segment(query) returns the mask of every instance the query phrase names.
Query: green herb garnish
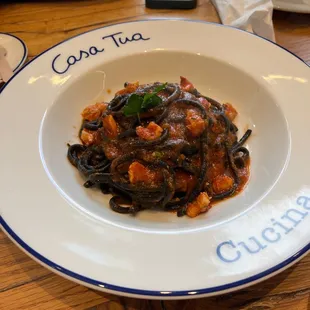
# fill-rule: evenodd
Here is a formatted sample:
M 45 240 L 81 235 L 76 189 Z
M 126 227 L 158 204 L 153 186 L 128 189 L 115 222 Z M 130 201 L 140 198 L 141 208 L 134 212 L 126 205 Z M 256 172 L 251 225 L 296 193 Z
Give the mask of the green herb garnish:
M 156 151 L 152 153 L 153 156 L 157 158 L 162 158 L 164 155 L 164 153 L 159 151 Z
M 136 94 L 132 94 L 129 98 L 127 104 L 125 105 L 123 109 L 123 113 L 127 116 L 136 115 L 134 114 L 140 113 L 142 104 L 143 102 L 143 98 L 140 96 Z
M 126 105 L 124 106 L 123 111 L 124 115 L 129 116 L 135 115 L 161 104 L 162 100 L 157 94 L 161 91 L 166 88 L 167 84 L 168 83 L 165 83 L 155 88 L 153 92 L 152 93 L 148 93 L 143 96 L 140 96 L 136 94 L 131 94 Z

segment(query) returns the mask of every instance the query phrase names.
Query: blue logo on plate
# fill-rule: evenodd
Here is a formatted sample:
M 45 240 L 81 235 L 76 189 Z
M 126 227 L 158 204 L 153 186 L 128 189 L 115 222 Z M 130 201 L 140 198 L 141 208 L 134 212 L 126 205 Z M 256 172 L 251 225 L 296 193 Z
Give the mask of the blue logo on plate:
M 216 252 L 218 257 L 224 262 L 229 263 L 238 261 L 243 255 L 250 254 L 255 254 L 267 248 L 268 244 L 276 243 L 292 231 L 309 215 L 310 207 L 310 198 L 306 196 L 301 196 L 297 198 L 297 204 L 303 208 L 290 208 L 278 219 L 270 218 L 271 225 L 263 229 L 258 236 L 250 236 L 247 241 L 235 242 L 231 240 L 223 242 L 217 246 Z
M 63 64 L 63 58 L 62 54 L 56 55 L 53 60 L 51 65 L 54 72 L 58 74 L 62 74 L 66 73 L 69 69 L 77 63 L 85 59 L 96 55 L 105 52 L 105 50 L 103 47 L 91 46 L 79 51 L 74 55 L 71 55 L 65 58 L 65 64 Z M 102 37 L 102 40 L 109 40 L 113 43 L 114 47 L 118 48 L 132 42 L 145 41 L 150 40 L 150 38 L 143 37 L 142 33 L 135 33 L 128 37 L 123 35 L 123 32 L 118 32 Z M 59 64 L 62 59 L 62 65 Z

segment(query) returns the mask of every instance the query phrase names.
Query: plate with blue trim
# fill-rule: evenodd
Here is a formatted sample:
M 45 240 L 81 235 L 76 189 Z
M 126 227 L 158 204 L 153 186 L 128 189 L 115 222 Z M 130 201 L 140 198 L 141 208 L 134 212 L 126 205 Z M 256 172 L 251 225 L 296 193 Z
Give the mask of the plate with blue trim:
M 4 33 L 0 32 L 0 46 L 1 46 L 5 49 L 6 53 L 6 58 L 8 62 L 14 73 L 16 73 L 20 67 L 24 64 L 27 58 L 28 52 L 27 48 L 24 42 L 19 38 L 13 35 L 8 33 Z M 1 77 L 0 81 L 2 81 Z
M 184 20 L 147 20 L 111 25 L 84 33 L 53 46 L 23 67 L 1 90 L 0 107 L 2 141 L 0 191 L 1 227 L 21 249 L 38 262 L 61 276 L 98 290 L 134 297 L 176 299 L 209 296 L 233 291 L 266 279 L 289 267 L 310 251 L 310 187 L 308 158 L 310 151 L 306 126 L 310 112 L 310 67 L 296 56 L 273 43 L 247 32 L 217 24 Z M 179 76 L 186 76 L 201 93 L 218 101 L 232 103 L 238 112 L 236 122 L 239 138 L 247 128 L 253 131 L 245 146 L 250 152 L 250 177 L 245 187 L 239 194 L 215 204 L 209 211 L 192 218 L 188 216 L 179 217 L 173 212 L 161 212 L 152 209 L 139 212 L 135 215 L 115 213 L 109 207 L 109 197 L 98 190 L 83 187 L 84 179 L 67 159 L 68 144 L 77 143 L 82 111 L 87 105 L 97 102 L 109 102 L 126 81 L 148 83 L 157 81 L 175 83 L 179 82 Z

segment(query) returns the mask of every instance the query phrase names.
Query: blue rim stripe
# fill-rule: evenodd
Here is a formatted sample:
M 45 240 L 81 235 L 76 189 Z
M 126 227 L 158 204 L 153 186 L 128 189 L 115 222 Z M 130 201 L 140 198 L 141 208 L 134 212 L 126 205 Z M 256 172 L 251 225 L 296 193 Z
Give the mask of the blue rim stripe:
M 9 33 L 1 32 L 0 33 L 1 34 L 2 34 L 10 36 L 18 40 L 22 45 L 24 49 L 24 53 L 22 58 L 18 65 L 17 65 L 13 71 L 14 72 L 23 64 L 27 57 L 28 51 L 28 50 L 23 40 L 22 40 L 16 36 Z
M 8 235 L 10 235 L 13 240 L 27 252 L 36 258 L 44 265 L 46 265 L 58 272 L 62 273 L 69 277 L 94 286 L 117 292 L 145 296 L 155 296 L 163 298 L 187 296 L 193 296 L 193 292 L 195 292 L 195 296 L 205 294 L 223 291 L 245 285 L 258 280 L 263 280 L 264 277 L 269 276 L 278 271 L 284 268 L 288 265 L 296 261 L 305 254 L 310 251 L 310 241 L 305 247 L 284 261 L 277 265 L 260 273 L 242 280 L 219 286 L 209 288 L 186 291 L 172 291 L 166 292 L 145 290 L 123 287 L 102 282 L 80 275 L 60 266 L 38 253 L 24 242 L 9 226 L 5 221 L 1 215 L 0 217 L 0 224 Z M 12 76 L 10 80 L 0 90 L 0 94 L 14 78 L 20 72 L 36 59 L 55 47 L 81 35 L 104 28 L 112 27 L 115 25 L 132 23 L 150 21 L 178 20 L 182 21 L 202 23 L 215 25 L 221 27 L 233 28 L 237 31 L 243 31 L 249 35 L 253 35 L 257 37 L 265 40 L 288 52 L 304 63 L 306 66 L 310 67 L 308 64 L 299 57 L 285 48 L 267 39 L 237 28 L 234 28 L 229 26 L 202 21 L 198 21 L 185 19 L 149 19 L 145 20 L 142 20 L 126 22 L 110 25 L 87 31 L 65 40 L 51 47 L 40 54 L 27 63 L 17 74 Z
M 13 239 L 17 243 L 27 252 L 36 258 L 42 263 L 61 273 L 62 273 L 72 278 L 104 289 L 131 294 L 147 296 L 159 296 L 163 298 L 186 296 L 193 296 L 193 291 L 197 295 L 207 294 L 226 290 L 238 287 L 263 278 L 285 267 L 310 251 L 310 243 L 298 252 L 281 263 L 269 269 L 254 276 L 224 285 L 209 288 L 186 291 L 169 291 L 165 290 L 165 292 L 148 290 L 136 289 L 118 286 L 95 280 L 81 275 L 71 271 L 56 264 L 37 252 L 25 243 L 22 239 L 18 237 L 1 216 L 0 219 L 0 223 L 4 229 Z

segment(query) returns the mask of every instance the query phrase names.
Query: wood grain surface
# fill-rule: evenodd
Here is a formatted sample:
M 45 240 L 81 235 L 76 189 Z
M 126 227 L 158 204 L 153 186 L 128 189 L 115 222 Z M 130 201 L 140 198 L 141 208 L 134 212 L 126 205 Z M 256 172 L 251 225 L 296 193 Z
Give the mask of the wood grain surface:
M 187 11 L 175 10 L 154 10 L 146 9 L 143 0 L 86 0 L 82 1 L 55 1 L 0 3 L 0 32 L 8 32 L 18 36 L 25 41 L 28 47 L 30 59 L 58 42 L 82 32 L 113 23 L 153 17 L 181 17 L 204 20 L 214 22 L 219 22 L 218 15 L 209 0 L 199 1 L 196 9 Z M 162 309 L 159 301 L 151 301 L 120 297 L 95 291 L 74 283 L 52 273 L 31 259 L 12 243 L 4 233 L 0 230 L 0 309 L 10 310 L 25 309 L 75 309 L 102 310 L 106 309 L 117 310 L 158 310 Z M 309 255 L 294 266 L 274 277 L 261 283 L 233 293 L 214 297 L 187 301 L 165 301 L 166 310 L 222 310 L 226 309 L 255 310 L 268 310 L 272 309 L 287 310 L 310 310 L 310 257 Z M 310 15 L 274 11 L 274 21 L 277 43 L 296 54 L 310 64 Z

